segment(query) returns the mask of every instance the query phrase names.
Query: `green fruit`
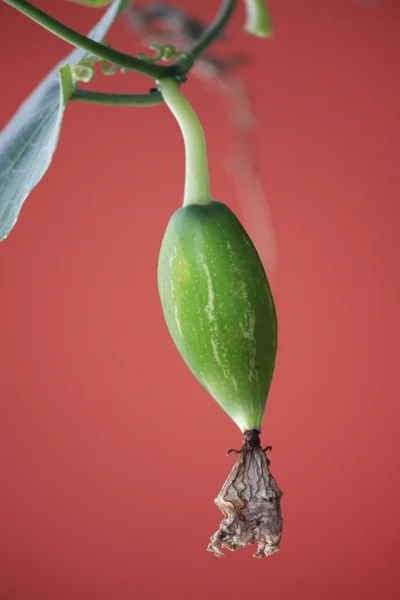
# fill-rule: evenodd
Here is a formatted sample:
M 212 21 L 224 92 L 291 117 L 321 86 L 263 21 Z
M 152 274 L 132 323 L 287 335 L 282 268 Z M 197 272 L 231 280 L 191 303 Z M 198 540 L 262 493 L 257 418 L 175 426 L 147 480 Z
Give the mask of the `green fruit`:
M 186 364 L 198 380 L 242 430 L 260 429 L 275 364 L 277 345 L 277 321 L 274 303 L 266 275 L 254 245 L 237 218 L 226 205 L 213 201 L 206 205 L 192 204 L 178 209 L 173 215 L 167 227 L 161 247 L 158 269 L 158 284 L 164 316 L 170 333 Z

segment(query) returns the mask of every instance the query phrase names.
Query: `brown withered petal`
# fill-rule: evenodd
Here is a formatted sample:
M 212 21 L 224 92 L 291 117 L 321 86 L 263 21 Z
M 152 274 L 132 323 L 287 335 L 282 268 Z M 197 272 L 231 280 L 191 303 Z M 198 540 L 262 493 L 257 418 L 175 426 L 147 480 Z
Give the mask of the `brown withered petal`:
M 283 524 L 281 515 L 280 504 L 282 493 L 269 470 L 269 462 L 261 447 L 247 448 L 245 446 L 241 452 L 238 460 L 232 470 L 215 502 L 226 517 L 221 521 L 219 530 L 211 537 L 211 541 L 207 549 L 217 556 L 228 556 L 223 552 L 223 548 L 234 551 L 253 544 L 258 543 L 258 549 L 254 557 L 263 558 L 278 551 L 281 537 Z

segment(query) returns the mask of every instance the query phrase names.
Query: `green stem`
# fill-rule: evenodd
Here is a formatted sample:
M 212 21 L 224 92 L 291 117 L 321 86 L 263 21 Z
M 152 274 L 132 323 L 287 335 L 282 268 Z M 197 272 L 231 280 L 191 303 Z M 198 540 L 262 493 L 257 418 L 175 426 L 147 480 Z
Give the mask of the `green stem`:
M 211 24 L 204 32 L 193 46 L 189 50 L 190 54 L 192 54 L 195 60 L 220 36 L 231 18 L 238 4 L 238 0 L 224 0 L 224 1 L 220 10 Z M 186 74 L 190 70 L 191 66 L 187 65 L 184 58 L 180 58 L 170 67 L 171 71 L 171 75 L 177 71 L 180 73 Z
M 108 62 L 143 74 L 157 80 L 163 79 L 169 76 L 179 78 L 187 74 L 193 66 L 194 62 L 221 34 L 231 18 L 239 0 L 224 0 L 221 8 L 212 23 L 189 51 L 189 57 L 181 57 L 174 64 L 167 66 L 157 65 L 115 50 L 93 40 L 75 31 L 29 3 L 25 0 L 3 0 L 10 5 L 62 39 L 77 47 L 85 50 L 92 55 Z M 148 106 L 162 102 L 162 96 L 158 94 L 145 95 L 139 94 L 126 95 L 120 94 L 104 94 L 100 92 L 87 92 L 83 90 L 76 90 L 73 96 L 74 100 L 78 101 L 107 104 Z
M 99 104 L 124 106 L 151 106 L 159 104 L 163 102 L 163 98 L 161 92 L 154 92 L 146 94 L 128 94 L 106 93 L 76 88 L 71 99 L 76 101 Z
M 272 35 L 272 26 L 267 6 L 265 0 L 245 0 L 246 6 L 246 18 L 245 31 L 253 35 L 260 37 L 267 37 Z
M 185 177 L 184 206 L 195 204 L 209 204 L 213 199 L 210 192 L 207 154 L 205 136 L 199 120 L 193 109 L 180 90 L 176 81 L 171 78 L 166 78 L 161 81 L 158 86 L 163 96 L 166 103 L 177 120 L 183 135 L 185 147 L 186 166 Z
M 154 79 L 159 79 L 166 75 L 167 67 L 154 64 L 112 49 L 81 34 L 70 28 L 29 3 L 25 0 L 4 0 L 5 3 L 10 5 L 62 39 L 77 47 L 85 50 L 89 53 L 96 57 L 148 76 Z

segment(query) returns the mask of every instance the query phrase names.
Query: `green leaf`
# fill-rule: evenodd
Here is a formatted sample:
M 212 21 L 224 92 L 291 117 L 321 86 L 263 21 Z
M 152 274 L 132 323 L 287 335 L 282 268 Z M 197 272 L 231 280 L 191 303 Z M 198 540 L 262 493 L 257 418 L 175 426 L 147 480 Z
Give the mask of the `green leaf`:
M 65 107 L 72 94 L 75 84 L 72 79 L 70 65 L 75 65 L 89 54 L 83 50 L 76 49 L 56 66 L 54 70 L 45 78 L 20 107 L 17 112 L 0 134 L 0 240 L 5 239 L 15 224 L 25 199 L 41 179 L 49 167 L 58 142 Z M 104 38 L 116 17 L 126 4 L 126 0 L 115 0 L 88 36 L 99 42 Z
M 106 6 L 110 4 L 112 0 L 68 0 L 68 1 L 93 7 L 102 7 Z
M 67 64 L 59 69 L 60 95 L 60 103 L 61 107 L 65 108 L 68 102 L 71 98 L 74 90 L 74 84 L 70 64 L 66 63 Z

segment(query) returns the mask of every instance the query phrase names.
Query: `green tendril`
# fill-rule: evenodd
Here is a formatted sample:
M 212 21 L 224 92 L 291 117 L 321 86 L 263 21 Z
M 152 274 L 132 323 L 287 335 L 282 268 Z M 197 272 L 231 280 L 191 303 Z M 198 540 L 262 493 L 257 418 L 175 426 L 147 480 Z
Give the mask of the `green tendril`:
M 95 76 L 95 71 L 94 67 L 97 59 L 92 56 L 83 59 L 75 65 L 71 65 L 71 70 L 72 76 L 74 80 L 86 83 L 90 82 Z
M 96 63 L 100 63 L 101 71 L 105 75 L 113 75 L 120 70 L 123 74 L 130 70 L 115 64 L 105 59 L 100 59 L 92 55 L 83 59 L 78 63 L 72 67 L 72 73 L 75 80 L 86 83 L 90 82 L 95 77 L 95 70 L 94 68 Z M 109 48 L 112 49 L 111 44 L 103 44 Z
M 105 60 L 101 60 L 100 62 L 101 68 L 101 72 L 105 75 L 114 75 L 120 68 L 119 66 L 111 63 Z
M 149 46 L 149 48 L 156 51 L 156 55 L 152 57 L 147 56 L 144 52 L 138 52 L 138 58 L 145 60 L 152 63 L 155 63 L 161 60 L 166 62 L 174 59 L 182 57 L 191 60 L 192 58 L 190 52 L 180 51 L 176 50 L 174 46 L 168 44 L 166 45 L 154 43 Z
M 104 75 L 113 75 L 118 72 L 119 69 L 121 73 L 125 73 L 129 71 L 129 69 L 122 67 L 104 59 L 99 60 L 101 66 L 101 70 Z M 111 45 L 112 44 L 107 43 L 103 44 L 108 47 L 108 48 L 112 50 L 113 49 Z

